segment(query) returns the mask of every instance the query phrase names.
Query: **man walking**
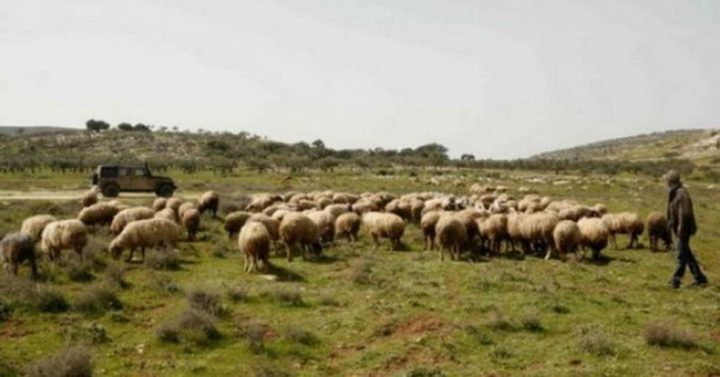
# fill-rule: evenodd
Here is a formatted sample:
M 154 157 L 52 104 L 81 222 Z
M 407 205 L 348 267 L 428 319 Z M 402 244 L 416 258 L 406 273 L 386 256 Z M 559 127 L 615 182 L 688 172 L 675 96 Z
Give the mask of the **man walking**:
M 677 250 L 677 268 L 670 283 L 673 288 L 679 288 L 687 266 L 695 278 L 695 284 L 699 286 L 703 286 L 707 285 L 707 278 L 702 272 L 690 248 L 689 243 L 690 239 L 696 232 L 697 228 L 694 215 L 692 201 L 686 188 L 682 184 L 679 173 L 674 170 L 670 170 L 663 177 L 667 184 L 669 190 L 667 212 L 668 225 L 671 231 L 676 237 L 678 241 Z

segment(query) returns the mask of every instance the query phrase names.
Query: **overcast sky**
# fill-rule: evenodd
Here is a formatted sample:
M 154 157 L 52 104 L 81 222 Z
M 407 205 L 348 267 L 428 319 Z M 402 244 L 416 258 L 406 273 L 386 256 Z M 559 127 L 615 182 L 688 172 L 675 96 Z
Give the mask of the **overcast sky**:
M 286 142 L 322 140 L 333 148 L 402 148 L 437 142 L 449 147 L 452 156 L 473 152 L 478 158 L 513 158 L 613 137 L 677 128 L 720 126 L 720 1 L 656 0 L 639 1 L 585 0 L 550 1 L 414 0 L 200 1 L 156 0 L 76 1 L 3 0 L 0 4 L 0 125 L 81 125 L 92 116 L 116 124 L 123 121 L 214 130 L 246 131 Z

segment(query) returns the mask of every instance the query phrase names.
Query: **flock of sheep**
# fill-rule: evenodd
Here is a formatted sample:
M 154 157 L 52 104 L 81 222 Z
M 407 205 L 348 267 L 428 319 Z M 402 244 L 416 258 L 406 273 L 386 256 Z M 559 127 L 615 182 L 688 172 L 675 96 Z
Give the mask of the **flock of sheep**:
M 482 193 L 460 196 L 430 192 L 396 196 L 387 192 L 355 194 L 326 191 L 277 194 L 264 193 L 253 195 L 247 202 L 226 204 L 223 209 L 225 213 L 224 230 L 231 239 L 235 239 L 245 258 L 245 271 L 266 270 L 269 265 L 269 255 L 276 241 L 284 243 L 287 260 L 292 262 L 294 249 L 299 249 L 304 259 L 317 255 L 337 237 L 347 238 L 348 242 L 356 242 L 361 228 L 372 237 L 376 249 L 382 239 L 388 239 L 392 250 L 400 248 L 407 223 L 415 223 L 421 229 L 426 250 L 440 249 L 441 261 L 447 254 L 456 261 L 464 251 L 496 254 L 509 251 L 544 254 L 546 260 L 556 253 L 560 259 L 573 252 L 581 260 L 588 249 L 596 259 L 607 245 L 617 248 L 614 236 L 625 233 L 631 239 L 628 248 L 639 246 L 639 236 L 647 229 L 651 250 L 658 250 L 658 241 L 664 241 L 666 250 L 672 243 L 665 216 L 657 212 L 650 213 L 644 221 L 638 214 L 627 212 L 609 214 L 605 205 L 586 206 L 571 200 L 556 200 L 531 193 L 518 200 L 503 187 L 486 187 Z M 26 261 L 30 264 L 32 275 L 37 276 L 35 246 L 39 242 L 41 251 L 52 261 L 57 260 L 62 250 L 74 250 L 79 256 L 88 243 L 88 227 L 107 226 L 114 237 L 107 249 L 117 259 L 127 249 L 130 253 L 126 261 L 132 260 L 134 251 L 140 250 L 144 259 L 146 248 L 174 247 L 186 231 L 189 243 L 195 240 L 204 211 L 217 218 L 220 196 L 212 191 L 204 193 L 197 202 L 185 201 L 177 197 L 156 199 L 151 207 L 129 207 L 117 201 L 98 202 L 96 189 L 82 198 L 83 208 L 74 219 L 58 219 L 50 215 L 35 215 L 24 220 L 19 232 L 8 234 L 0 242 L 0 255 L 6 268 L 17 274 L 19 264 Z

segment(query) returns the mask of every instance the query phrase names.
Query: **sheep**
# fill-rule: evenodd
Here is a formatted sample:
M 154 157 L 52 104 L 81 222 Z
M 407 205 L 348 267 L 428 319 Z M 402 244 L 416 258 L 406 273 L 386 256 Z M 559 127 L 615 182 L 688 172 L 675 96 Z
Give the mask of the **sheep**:
M 319 238 L 319 230 L 316 224 L 308 217 L 302 213 L 292 212 L 285 215 L 279 227 L 279 236 L 285 244 L 288 262 L 291 262 L 293 258 L 292 253 L 292 247 L 299 244 L 303 252 L 303 259 L 306 259 L 306 252 L 310 250 L 314 251 L 318 253 L 322 252 L 322 247 Z
M 607 225 L 600 218 L 583 218 L 578 221 L 577 225 L 579 229 L 581 237 L 581 245 L 592 250 L 593 259 L 599 258 L 601 251 L 608 245 L 609 231 Z M 584 253 L 581 253 L 579 259 L 584 259 Z
M 274 203 L 283 199 L 279 196 L 265 193 L 263 194 L 257 194 L 253 196 L 249 204 L 247 205 L 246 210 L 252 212 L 259 212 L 268 207 Z
M 89 226 L 101 224 L 107 224 L 111 223 L 113 218 L 119 211 L 117 206 L 104 203 L 98 203 L 82 209 L 76 218 L 86 225 Z
M 30 235 L 30 236 L 35 244 L 41 239 L 42 232 L 47 225 L 48 224 L 57 220 L 54 216 L 50 215 L 36 215 L 28 218 L 23 221 L 21 228 L 21 232 Z
M 362 215 L 362 223 L 366 228 L 368 232 L 372 237 L 376 248 L 379 246 L 379 238 L 383 237 L 391 240 L 391 250 L 398 250 L 400 246 L 402 237 L 405 229 L 405 223 L 402 218 L 394 214 L 377 212 L 369 212 Z
M 185 211 L 180 219 L 181 223 L 186 230 L 188 234 L 187 240 L 190 242 L 194 241 L 200 226 L 200 214 L 198 210 L 194 208 Z
M 339 236 L 346 236 L 350 242 L 356 242 L 358 233 L 360 227 L 361 221 L 360 217 L 354 212 L 350 212 L 339 215 L 335 222 L 335 234 Z
M 220 199 L 218 194 L 213 191 L 208 191 L 203 194 L 198 201 L 198 211 L 202 214 L 206 211 L 211 212 L 213 217 L 216 217 Z
M 347 204 L 331 204 L 324 208 L 323 210 L 328 213 L 335 219 L 336 219 L 341 215 L 346 213 L 351 212 L 351 206 Z
M 558 222 L 553 232 L 554 243 L 560 257 L 563 258 L 565 254 L 577 252 L 581 242 L 581 234 L 577 223 L 571 220 L 563 220 Z M 551 249 L 548 249 L 545 259 L 549 259 L 551 255 Z
M 247 221 L 252 215 L 252 213 L 244 211 L 238 211 L 230 213 L 226 216 L 224 224 L 224 229 L 227 233 L 229 238 L 231 239 L 238 234 Z
M 37 278 L 38 274 L 34 246 L 35 242 L 29 234 L 21 232 L 8 234 L 0 242 L 0 255 L 5 269 L 14 275 L 18 275 L 19 264 L 26 260 L 30 263 L 32 279 Z
M 453 214 L 447 213 L 440 216 L 435 227 L 436 241 L 440 248 L 440 260 L 443 261 L 445 252 L 449 253 L 452 260 L 457 260 L 460 256 L 460 250 L 461 246 L 465 241 L 467 235 L 466 226 Z
M 179 198 L 176 197 L 172 197 L 166 200 L 166 208 L 171 208 L 179 217 L 179 215 L 178 211 L 180 206 L 183 204 L 183 200 Z
M 385 212 L 393 213 L 399 216 L 405 220 L 410 220 L 412 217 L 411 205 L 410 202 L 398 199 L 394 199 L 388 203 L 385 207 Z
M 161 197 L 156 199 L 155 199 L 152 205 L 152 209 L 158 212 L 166 208 L 166 206 L 168 199 L 166 198 Z
M 611 244 L 614 250 L 618 250 L 616 239 L 616 234 L 628 234 L 630 238 L 629 244 L 625 247 L 626 249 L 638 247 L 638 238 L 643 233 L 644 227 L 644 223 L 638 214 L 630 212 L 607 214 L 602 216 L 602 220 L 606 225 L 609 231 Z
M 119 235 L 112 240 L 109 246 L 109 251 L 114 258 L 119 258 L 125 249 L 130 249 L 130 254 L 126 260 L 128 263 L 132 260 L 135 249 L 140 248 L 142 259 L 145 260 L 145 248 L 160 247 L 174 247 L 181 236 L 181 228 L 174 222 L 164 219 L 153 218 L 149 219 L 135 221 L 128 224 Z
M 332 242 L 334 238 L 335 229 L 334 224 L 334 220 L 333 216 L 326 212 L 322 211 L 314 210 L 316 211 L 311 211 L 306 214 L 313 222 L 315 222 L 319 229 L 321 241 L 326 242 Z
M 97 203 L 98 201 L 98 194 L 99 190 L 97 186 L 94 186 L 93 188 L 84 193 L 80 200 L 83 207 L 88 207 Z
M 420 222 L 420 227 L 422 231 L 424 240 L 424 246 L 425 250 L 434 250 L 435 246 L 435 227 L 442 213 L 441 211 L 432 211 L 424 214 L 423 215 Z
M 599 216 L 602 216 L 608 213 L 608 210 L 606 205 L 601 203 L 598 203 L 591 207 Z
M 200 212 L 197 206 L 192 202 L 184 202 L 178 207 L 177 212 L 179 218 L 182 218 L 184 213 L 189 210 L 194 209 L 198 210 L 198 212 Z
M 501 249 L 501 242 L 507 238 L 507 227 L 508 225 L 507 216 L 503 214 L 493 214 L 486 218 L 482 217 L 475 219 L 481 238 L 488 240 L 490 243 L 490 250 L 495 253 L 499 253 Z
M 153 209 L 146 207 L 132 207 L 127 209 L 126 209 L 119 212 L 115 215 L 110 226 L 110 230 L 113 235 L 117 235 L 122 231 L 127 224 L 133 221 L 147 219 L 151 218 L 155 215 L 155 211 Z
M 360 198 L 359 200 L 352 204 L 352 211 L 360 215 L 368 212 L 372 212 L 380 210 L 380 207 L 375 203 L 366 198 Z
M 651 250 L 654 252 L 658 251 L 658 243 L 661 239 L 665 245 L 665 250 L 669 251 L 672 247 L 672 236 L 669 230 L 667 221 L 665 215 L 659 212 L 651 212 L 646 219 L 646 226 Z
M 256 213 L 251 216 L 247 221 L 254 221 L 262 223 L 267 229 L 270 236 L 271 240 L 275 241 L 279 239 L 279 230 L 280 222 L 277 220 L 269 216 L 260 213 Z
M 261 270 L 266 270 L 269 265 L 269 254 L 271 242 L 269 234 L 266 227 L 261 222 L 251 222 L 243 226 L 238 238 L 238 245 L 241 251 L 244 255 L 244 271 L 249 272 L 255 272 L 258 267 L 258 260 L 262 261 Z
M 419 224 L 421 220 L 422 216 L 422 212 L 424 208 L 425 204 L 426 203 L 422 200 L 418 198 L 415 198 L 410 201 L 411 218 L 414 223 Z
M 178 222 L 178 218 L 176 213 L 170 208 L 164 208 L 154 214 L 153 218 L 165 219 L 176 223 Z
M 68 220 L 61 220 L 52 222 L 47 225 L 42 232 L 41 239 L 41 249 L 48 254 L 51 260 L 56 260 L 59 256 L 61 250 L 68 249 L 73 249 L 81 258 L 83 248 L 87 245 L 88 233 L 87 228 L 84 223 L 79 220 L 70 219 Z

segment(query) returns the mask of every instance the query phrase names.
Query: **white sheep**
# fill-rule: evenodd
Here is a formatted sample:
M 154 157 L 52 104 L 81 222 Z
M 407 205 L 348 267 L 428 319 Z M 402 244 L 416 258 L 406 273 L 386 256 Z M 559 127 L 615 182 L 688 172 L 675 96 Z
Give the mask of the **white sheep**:
M 350 212 L 339 215 L 335 222 L 335 232 L 337 236 L 346 236 L 350 242 L 356 242 L 358 233 L 360 227 L 361 221 L 360 217 L 354 212 Z
M 583 247 L 589 248 L 592 252 L 593 258 L 595 259 L 599 258 L 601 251 L 608 245 L 609 231 L 607 226 L 600 218 L 584 218 L 579 220 L 577 224 L 581 235 L 581 243 Z M 580 254 L 580 259 L 584 258 L 584 254 Z
M 107 224 L 111 223 L 113 218 L 119 211 L 117 206 L 106 203 L 98 203 L 82 209 L 79 213 L 77 219 L 88 226 L 102 224 Z
M 132 222 L 128 224 L 118 236 L 114 238 L 110 244 L 109 249 L 114 258 L 119 258 L 124 249 L 130 249 L 130 254 L 126 261 L 131 261 L 135 250 L 139 248 L 141 252 L 143 260 L 145 259 L 145 249 L 156 247 L 174 247 L 181 235 L 181 229 L 176 223 L 165 219 L 146 219 Z
M 82 257 L 82 251 L 87 244 L 88 236 L 87 228 L 83 222 L 73 219 L 56 221 L 49 223 L 44 229 L 41 236 L 41 249 L 48 254 L 51 260 L 57 260 L 61 251 L 65 249 L 73 249 L 78 255 Z
M 362 215 L 362 223 L 372 238 L 376 249 L 379 245 L 379 238 L 388 238 L 391 242 L 391 250 L 398 250 L 401 244 L 401 239 L 405 229 L 405 222 L 398 216 L 394 214 L 377 212 L 369 212 Z
M 318 253 L 322 252 L 322 248 L 319 237 L 319 230 L 316 224 L 308 217 L 302 213 L 292 212 L 285 215 L 279 227 L 279 235 L 286 247 L 287 259 L 290 263 L 293 259 L 292 252 L 292 248 L 298 244 L 302 250 L 303 259 L 306 259 L 306 252 L 311 251 Z
M 21 227 L 21 232 L 28 234 L 32 239 L 35 244 L 41 239 L 42 232 L 47 225 L 52 222 L 57 220 L 56 216 L 42 214 L 44 215 L 38 215 L 32 216 L 24 220 Z
M 465 242 L 467 233 L 465 225 L 452 213 L 446 213 L 441 215 L 435 227 L 436 241 L 440 248 L 440 257 L 441 261 L 444 260 L 444 255 L 446 251 L 449 253 L 452 260 L 456 260 L 460 258 L 461 245 Z
M 127 224 L 133 221 L 147 219 L 151 218 L 155 215 L 155 211 L 153 209 L 146 207 L 130 207 L 132 208 L 125 209 L 117 213 L 114 217 L 112 221 L 110 226 L 110 230 L 113 235 L 119 234 L 124 228 Z
M 249 272 L 255 272 L 258 267 L 258 261 L 262 261 L 261 270 L 266 270 L 269 265 L 269 255 L 271 242 L 269 234 L 266 227 L 261 222 L 250 222 L 243 227 L 238 237 L 238 246 L 243 253 L 245 262 L 244 271 Z
M 560 257 L 564 257 L 567 253 L 576 253 L 579 249 L 581 241 L 581 234 L 580 229 L 574 220 L 563 220 L 558 222 L 553 232 L 554 243 Z M 551 249 L 548 249 L 545 259 L 549 259 L 551 256 Z

